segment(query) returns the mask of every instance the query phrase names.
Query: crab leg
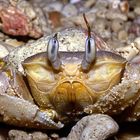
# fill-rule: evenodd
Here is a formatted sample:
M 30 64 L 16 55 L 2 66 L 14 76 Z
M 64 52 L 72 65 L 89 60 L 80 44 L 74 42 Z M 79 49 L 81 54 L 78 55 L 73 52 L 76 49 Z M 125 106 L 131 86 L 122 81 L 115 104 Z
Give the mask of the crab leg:
M 9 81 L 9 77 L 8 73 L 5 72 L 1 72 L 0 75 L 0 121 L 10 124 L 19 126 L 23 127 L 28 126 L 31 128 L 39 128 L 37 127 L 44 129 L 58 129 L 64 126 L 62 125 L 64 124 L 54 122 L 51 117 L 53 116 L 53 112 L 45 111 L 40 110 L 33 102 L 31 98 L 28 94 L 28 91 L 25 86 L 22 87 L 24 84 L 20 76 L 16 75 L 16 80 L 20 80 L 16 84 L 12 84 L 12 80 L 10 79 Z M 20 83 L 21 85 L 17 84 Z M 14 85 L 14 89 L 13 87 Z M 26 97 L 25 95 L 26 93 Z
M 122 111 L 127 107 L 131 105 L 137 101 L 139 99 L 140 95 L 140 66 L 135 63 L 136 64 L 132 63 L 134 64 L 129 64 L 126 66 L 126 70 L 124 74 L 124 79 L 123 77 L 121 83 L 112 88 L 112 89 L 103 96 L 101 96 L 99 100 L 93 105 L 88 106 L 85 110 L 86 113 L 90 113 L 91 114 L 96 112 L 97 113 L 105 113 L 111 115 L 118 113 Z

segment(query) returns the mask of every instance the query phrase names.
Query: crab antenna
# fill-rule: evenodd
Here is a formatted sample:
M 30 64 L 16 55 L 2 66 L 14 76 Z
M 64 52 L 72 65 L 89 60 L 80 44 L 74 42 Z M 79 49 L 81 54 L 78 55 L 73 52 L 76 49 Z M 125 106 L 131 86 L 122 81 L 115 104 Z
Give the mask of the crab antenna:
M 50 39 L 48 43 L 47 51 L 47 55 L 48 59 L 51 63 L 53 67 L 55 70 L 59 70 L 61 66 L 61 60 L 60 60 L 58 52 L 60 51 L 58 51 L 59 49 L 59 43 L 57 39 L 57 33 L 53 36 L 54 37 Z
M 86 18 L 85 13 L 83 13 L 83 17 L 87 27 L 88 31 L 88 37 L 91 37 L 91 29 L 89 24 Z
M 86 71 L 89 70 L 89 69 L 91 65 L 94 61 L 96 56 L 96 47 L 95 40 L 92 36 L 91 38 L 91 29 L 87 20 L 85 14 L 83 14 L 84 19 L 88 29 L 88 36 L 85 43 L 85 50 L 84 57 L 81 64 L 82 70 Z

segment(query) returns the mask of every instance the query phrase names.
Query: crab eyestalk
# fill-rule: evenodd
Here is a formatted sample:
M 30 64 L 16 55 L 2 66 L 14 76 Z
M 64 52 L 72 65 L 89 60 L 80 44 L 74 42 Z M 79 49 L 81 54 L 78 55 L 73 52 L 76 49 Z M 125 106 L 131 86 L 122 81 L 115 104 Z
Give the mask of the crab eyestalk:
M 85 16 L 85 14 L 83 14 L 84 19 L 88 29 L 88 36 L 86 40 L 85 46 L 85 50 L 84 57 L 82 61 L 82 65 L 81 63 L 82 68 L 84 71 L 89 69 L 91 64 L 94 62 L 96 54 L 96 47 L 94 38 L 91 37 L 91 30 L 88 22 Z
M 50 62 L 52 66 L 55 70 L 59 70 L 61 66 L 61 60 L 60 60 L 58 51 L 59 49 L 59 43 L 57 39 L 57 34 L 55 34 L 54 37 L 49 40 L 47 50 L 47 55 L 48 59 Z

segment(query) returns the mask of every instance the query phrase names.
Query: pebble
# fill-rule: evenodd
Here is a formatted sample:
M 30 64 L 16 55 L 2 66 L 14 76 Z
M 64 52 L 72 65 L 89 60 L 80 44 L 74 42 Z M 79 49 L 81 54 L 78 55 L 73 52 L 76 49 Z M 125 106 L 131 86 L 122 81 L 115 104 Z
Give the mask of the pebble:
M 96 0 L 89 0 L 87 1 L 86 1 L 84 5 L 86 7 L 84 8 L 89 8 L 93 6 L 94 4 L 95 6 Z
M 47 135 L 47 134 L 40 132 L 33 132 L 32 134 L 28 134 L 32 136 L 32 140 L 49 140 L 48 136 Z
M 62 21 L 64 24 L 65 27 L 67 25 L 65 25 L 67 21 L 70 27 L 71 24 L 72 25 L 71 23 L 73 23 L 74 26 L 74 24 L 77 25 L 79 27 L 81 27 L 85 29 L 87 29 L 87 27 L 83 18 L 83 16 L 81 13 L 79 16 L 75 16 L 67 18 L 63 18 Z M 87 12 L 86 15 L 86 17 L 90 26 L 92 26 L 94 21 L 96 21 L 96 17 L 95 13 L 89 12 Z
M 98 10 L 96 13 L 96 16 L 99 18 L 106 18 L 106 15 L 107 9 L 100 9 L 102 10 Z
M 128 37 L 127 44 L 129 44 L 134 41 L 135 37 L 136 38 L 135 34 L 131 33 L 129 33 Z
M 128 32 L 132 24 L 132 23 L 128 21 L 129 22 L 124 23 L 124 28 L 123 29 Z
M 9 140 L 30 140 L 30 137 L 26 132 L 18 130 L 10 130 L 8 134 L 9 138 Z
M 76 3 L 80 2 L 80 0 L 70 0 L 70 3 Z
M 140 15 L 140 7 L 136 7 L 134 10 L 134 12 L 138 15 Z
M 1 32 L 0 33 L 0 41 L 4 40 L 5 39 L 5 35 Z
M 115 140 L 140 140 L 140 137 L 138 133 L 139 132 L 135 132 L 135 134 L 132 129 L 132 132 L 124 132 L 118 135 L 117 135 Z M 129 130 L 129 129 L 128 128 L 128 130 Z
M 136 46 L 140 49 L 140 37 L 137 37 L 134 41 L 135 44 L 136 42 Z
M 28 16 L 31 21 L 32 19 L 36 18 L 36 14 L 31 4 L 28 2 L 24 0 L 22 1 L 20 1 L 17 6 L 20 10 Z
M 22 41 L 18 41 L 15 39 L 9 39 L 11 38 L 7 39 L 6 38 L 5 43 L 10 45 L 14 47 L 18 47 L 23 45 L 26 44 Z
M 3 135 L 0 135 L 0 140 L 6 140 Z
M 102 31 L 98 33 L 100 33 L 104 30 L 106 29 L 104 28 L 108 28 L 107 21 L 105 19 L 99 18 L 95 20 L 93 25 L 93 29 L 95 30 L 99 30 Z
M 48 15 L 52 28 L 56 28 L 61 26 L 61 13 L 57 11 L 51 11 L 53 12 L 49 12 Z
M 49 136 L 48 138 L 47 134 L 40 132 L 36 132 L 30 133 L 28 134 L 27 132 L 19 130 L 10 130 L 8 134 L 9 138 L 9 140 L 49 140 Z
M 124 25 L 124 24 L 123 20 L 119 19 L 115 19 L 112 21 L 111 28 L 113 32 L 117 32 L 122 29 L 123 29 Z
M 109 2 L 106 0 L 97 0 L 95 6 L 96 7 L 98 7 L 100 9 L 105 8 L 109 6 Z
M 93 114 L 95 115 L 91 115 L 84 117 L 78 122 L 77 123 L 71 130 L 67 138 L 67 140 L 104 140 L 106 139 L 117 132 L 119 128 L 116 122 L 110 117 L 106 115 L 100 114 Z
M 51 3 L 46 5 L 46 6 L 43 7 L 43 9 L 45 12 L 56 11 L 61 12 L 63 7 L 63 4 L 61 2 L 55 1 L 57 2 L 51 2 Z
M 120 30 L 122 31 L 119 31 L 118 35 L 118 39 L 121 41 L 123 41 L 127 40 L 128 36 L 127 32 L 124 30 Z
M 101 35 L 101 37 L 106 39 L 111 37 L 110 25 L 109 22 L 102 18 L 98 18 L 100 19 L 96 19 L 96 21 L 94 21 L 92 31 L 96 32 L 100 37 Z
M 104 30 L 104 31 L 100 33 L 100 36 L 105 39 L 107 39 L 111 38 L 111 34 L 112 35 L 110 31 L 111 30 Z
M 120 2 L 119 6 L 121 11 L 121 12 L 128 13 L 129 9 L 129 4 L 127 0 Z
M 128 12 L 127 17 L 128 15 L 128 19 L 133 20 L 135 19 L 135 13 L 133 12 Z
M 59 140 L 59 135 L 55 133 L 53 133 L 53 135 L 52 133 L 50 137 L 54 140 Z
M 110 0 L 110 4 L 113 9 L 118 9 L 120 4 L 120 0 Z
M 62 11 L 62 14 L 67 17 L 69 17 L 77 15 L 78 11 L 78 9 L 72 4 L 69 4 L 65 5 Z
M 37 14 L 38 15 L 39 15 L 36 21 L 35 20 L 34 23 L 36 22 L 36 26 L 37 25 L 40 23 L 40 25 L 44 34 L 49 34 L 52 32 L 50 30 L 52 29 L 48 28 L 48 22 L 46 22 L 46 17 L 45 17 L 43 12 L 41 8 L 36 5 L 34 5 L 35 10 Z M 40 22 L 37 21 L 39 20 Z
M 58 140 L 67 140 L 67 138 L 63 137 Z
M 133 22 L 136 24 L 140 25 L 140 16 L 137 16 L 134 20 Z
M 140 26 L 138 24 L 134 23 L 133 25 L 132 23 L 128 31 L 130 33 L 136 34 L 134 35 L 136 36 L 140 36 Z
M 19 0 L 9 0 L 9 1 L 11 5 L 16 6 Z
M 124 14 L 113 10 L 111 11 L 112 10 L 108 11 L 107 10 L 106 17 L 106 18 L 110 20 L 119 19 L 124 20 L 122 21 L 127 21 L 128 18 L 127 15 Z

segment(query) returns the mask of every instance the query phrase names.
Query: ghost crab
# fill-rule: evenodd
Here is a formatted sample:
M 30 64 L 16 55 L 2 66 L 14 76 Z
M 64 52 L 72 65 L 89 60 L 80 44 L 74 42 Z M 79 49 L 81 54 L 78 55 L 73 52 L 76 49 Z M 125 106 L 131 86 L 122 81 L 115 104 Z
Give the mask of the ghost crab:
M 85 112 L 88 114 L 97 113 L 105 113 L 111 115 L 118 114 L 128 107 L 134 105 L 133 110 L 129 115 L 128 119 L 139 119 L 140 114 L 139 105 L 140 73 L 139 59 L 135 59 L 130 62 L 118 54 L 119 52 L 112 50 L 106 45 L 104 41 L 94 34 L 90 34 L 90 28 L 84 16 L 88 29 L 88 33 L 82 30 L 71 29 L 60 32 L 52 36 L 47 36 L 42 38 L 34 43 L 30 43 L 24 46 L 20 47 L 9 53 L 9 55 L 1 59 L 0 86 L 0 121 L 14 125 L 33 128 L 54 129 L 58 129 L 63 127 L 62 121 L 64 123 L 72 119 L 76 119 Z M 74 52 L 75 47 L 81 49 Z M 69 51 L 70 46 L 72 49 Z M 65 50 L 67 47 L 67 53 Z

